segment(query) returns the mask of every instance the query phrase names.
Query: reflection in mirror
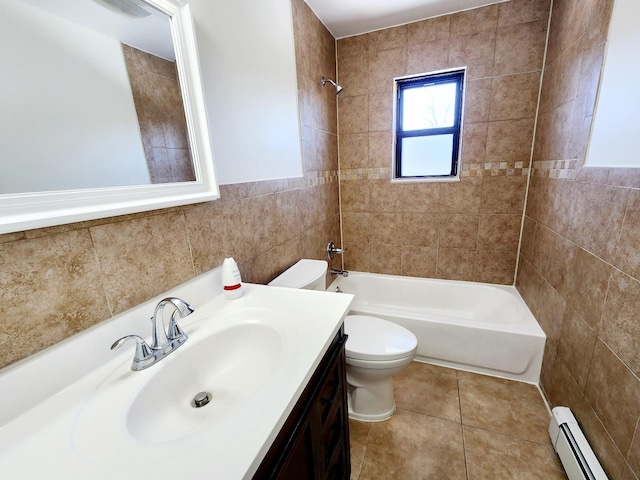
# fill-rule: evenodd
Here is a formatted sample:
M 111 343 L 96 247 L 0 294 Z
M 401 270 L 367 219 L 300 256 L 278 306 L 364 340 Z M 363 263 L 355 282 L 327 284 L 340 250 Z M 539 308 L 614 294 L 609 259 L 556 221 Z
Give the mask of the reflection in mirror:
M 0 82 L 0 90 L 3 94 L 3 113 L 0 119 L 0 151 L 4 160 L 0 165 L 0 194 L 5 194 L 153 184 L 196 180 L 190 152 L 186 121 L 178 77 L 169 16 L 140 0 L 114 3 L 110 0 L 6 0 L 0 22 L 0 42 L 4 67 Z M 128 7 L 123 10 L 112 5 Z
M 195 175 L 192 164 L 182 97 L 175 62 L 138 49 L 132 46 L 123 44 L 125 60 L 134 100 L 147 165 L 151 183 L 168 183 L 190 181 L 195 181 Z
M 179 0 L 5 0 L 0 21 L 0 55 L 3 60 L 3 73 L 0 77 L 0 92 L 5 95 L 0 115 L 0 170 L 0 234 L 219 199 L 190 5 Z M 157 95 L 166 85 L 165 79 L 156 76 L 152 95 L 143 90 L 133 91 L 130 85 L 149 74 L 169 71 L 173 82 L 179 81 L 180 88 L 165 96 Z M 138 55 L 123 44 L 154 56 L 141 55 L 141 68 L 136 67 L 130 83 L 124 57 Z M 103 7 L 114 3 L 130 5 L 126 10 L 143 14 L 130 17 Z M 187 157 L 187 151 L 192 159 L 175 167 L 158 161 Z M 166 122 L 170 116 L 179 117 L 186 127 Z M 175 66 L 160 65 L 155 57 L 166 59 Z M 148 140 L 140 138 L 141 130 L 150 132 Z M 9 171 L 16 173 L 11 180 L 5 180 Z M 147 164 L 145 150 L 152 153 Z M 170 107 L 168 111 L 159 108 L 159 104 Z M 189 181 L 176 181 L 177 175 Z M 179 107 L 181 96 L 185 107 Z M 172 183 L 151 183 L 156 180 Z M 121 26 L 132 23 L 134 28 Z M 77 23 L 82 17 L 87 23 Z

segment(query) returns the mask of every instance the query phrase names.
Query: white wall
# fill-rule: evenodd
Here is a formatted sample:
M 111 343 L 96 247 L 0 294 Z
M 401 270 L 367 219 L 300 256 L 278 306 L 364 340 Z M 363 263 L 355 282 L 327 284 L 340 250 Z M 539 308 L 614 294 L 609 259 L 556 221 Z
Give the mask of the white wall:
M 636 0 L 616 0 L 611 23 L 605 63 L 599 93 L 586 164 L 590 166 L 625 167 L 640 167 L 638 119 L 640 115 L 640 90 L 637 85 L 640 78 L 640 63 L 637 58 L 640 47 L 640 3 Z
M 51 190 L 55 184 L 55 190 L 123 185 L 137 185 L 150 183 L 134 105 L 121 48 L 118 42 L 14 0 L 5 0 L 0 18 L 0 57 L 2 61 L 0 87 L 3 97 L 0 113 L 0 142 L 2 159 L 0 163 L 0 194 Z
M 290 0 L 237 0 L 226 2 L 213 2 L 209 0 L 191 0 L 209 120 L 218 182 L 222 184 L 302 176 L 301 144 L 297 100 L 297 85 Z

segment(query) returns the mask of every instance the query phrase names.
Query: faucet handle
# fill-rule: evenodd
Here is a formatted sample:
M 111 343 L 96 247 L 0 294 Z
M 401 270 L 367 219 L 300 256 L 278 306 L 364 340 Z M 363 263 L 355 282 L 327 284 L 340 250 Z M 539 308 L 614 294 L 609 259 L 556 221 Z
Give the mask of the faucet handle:
M 184 332 L 179 325 L 177 321 L 176 316 L 177 311 L 173 311 L 175 312 L 171 316 L 169 325 L 168 327 L 167 336 L 170 341 L 180 339 L 181 343 L 187 340 L 187 336 Z
M 154 352 L 144 339 L 137 335 L 127 335 L 117 340 L 112 344 L 111 349 L 112 350 L 120 348 L 123 344 L 132 339 L 136 341 L 136 347 L 132 365 L 132 370 L 140 370 L 150 365 L 145 363 L 154 356 Z
M 327 257 L 328 261 L 331 261 L 332 259 L 336 254 L 341 254 L 343 253 L 348 249 L 344 248 L 337 248 L 333 242 L 329 242 L 327 246 Z

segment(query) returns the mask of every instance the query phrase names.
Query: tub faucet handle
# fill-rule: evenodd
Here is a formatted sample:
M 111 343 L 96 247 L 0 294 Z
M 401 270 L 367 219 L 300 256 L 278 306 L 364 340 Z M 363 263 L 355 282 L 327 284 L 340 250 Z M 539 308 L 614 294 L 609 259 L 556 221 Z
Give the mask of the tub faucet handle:
M 348 249 L 344 248 L 337 248 L 334 243 L 330 241 L 327 246 L 327 257 L 328 261 L 331 261 L 333 257 L 337 254 L 342 254 Z

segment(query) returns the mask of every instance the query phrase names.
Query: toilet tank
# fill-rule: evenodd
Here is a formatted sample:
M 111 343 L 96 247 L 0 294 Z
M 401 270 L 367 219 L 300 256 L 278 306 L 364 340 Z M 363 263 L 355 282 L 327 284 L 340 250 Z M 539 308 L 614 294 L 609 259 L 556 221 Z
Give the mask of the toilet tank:
M 325 277 L 327 269 L 327 262 L 323 260 L 318 260 L 302 259 L 270 282 L 267 285 L 293 288 L 326 291 L 326 286 Z

